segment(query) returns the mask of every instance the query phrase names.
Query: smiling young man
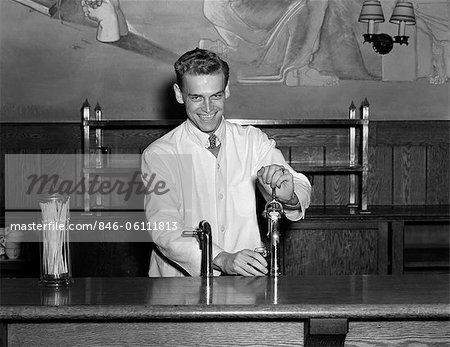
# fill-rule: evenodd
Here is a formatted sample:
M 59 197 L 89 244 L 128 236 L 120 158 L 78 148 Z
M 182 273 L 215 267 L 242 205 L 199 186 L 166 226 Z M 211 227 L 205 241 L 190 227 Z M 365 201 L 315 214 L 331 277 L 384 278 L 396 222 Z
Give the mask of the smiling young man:
M 147 177 L 156 177 L 166 183 L 167 193 L 161 195 L 147 194 L 145 200 L 146 219 L 153 225 L 163 226 L 149 231 L 152 240 L 156 246 L 150 261 L 149 276 L 198 276 L 200 272 L 201 253 L 196 239 L 182 236 L 183 230 L 194 230 L 203 219 L 211 223 L 213 246 L 213 263 L 215 275 L 224 274 L 234 274 L 248 276 L 259 276 L 267 274 L 267 263 L 259 253 L 253 250 L 261 245 L 256 213 L 255 187 L 258 183 L 267 198 L 275 186 L 278 199 L 285 207 L 287 219 L 298 220 L 304 216 L 305 209 L 309 206 L 311 187 L 305 175 L 296 172 L 288 165 L 280 151 L 275 148 L 275 142 L 258 129 L 251 126 L 244 127 L 227 121 L 224 117 L 226 100 L 230 95 L 228 64 L 212 52 L 198 48 L 182 55 L 174 65 L 177 77 L 174 89 L 177 102 L 184 105 L 188 119 L 175 129 L 152 143 L 144 152 L 142 158 L 142 176 L 145 186 Z

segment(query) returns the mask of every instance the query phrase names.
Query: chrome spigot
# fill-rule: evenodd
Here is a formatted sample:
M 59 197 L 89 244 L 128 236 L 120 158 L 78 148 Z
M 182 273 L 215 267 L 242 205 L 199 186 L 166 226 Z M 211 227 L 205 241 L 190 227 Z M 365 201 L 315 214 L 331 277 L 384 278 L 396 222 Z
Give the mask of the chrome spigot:
M 269 276 L 276 277 L 282 274 L 281 269 L 280 239 L 280 234 L 279 219 L 283 217 L 285 214 L 282 204 L 277 200 L 275 188 L 272 188 L 272 200 L 266 203 L 265 208 L 263 212 L 263 216 L 268 220 L 268 231 L 267 235 L 270 239 L 270 262 L 269 267 L 270 271 Z
M 200 242 L 201 256 L 201 277 L 213 277 L 212 260 L 212 238 L 211 225 L 206 221 L 204 220 L 199 223 L 199 227 L 193 231 L 183 231 L 183 236 L 197 236 Z

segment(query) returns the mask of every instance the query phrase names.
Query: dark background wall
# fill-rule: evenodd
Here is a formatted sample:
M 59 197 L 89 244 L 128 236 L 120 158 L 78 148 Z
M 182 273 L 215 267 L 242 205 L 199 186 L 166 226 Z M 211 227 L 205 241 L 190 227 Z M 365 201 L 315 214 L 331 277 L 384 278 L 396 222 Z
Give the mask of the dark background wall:
M 448 121 L 389 121 L 372 121 L 369 128 L 369 205 L 449 205 L 449 139 L 450 129 Z M 270 137 L 275 139 L 288 160 L 301 170 L 302 165 L 319 165 L 325 163 L 346 163 L 348 156 L 348 129 L 323 129 L 279 128 L 273 126 L 264 128 Z M 71 154 L 82 153 L 81 123 L 65 124 L 38 123 L 34 124 L 23 124 L 3 123 L 1 134 L 2 153 L 11 154 Z M 139 155 L 149 143 L 171 129 L 171 126 L 160 126 L 153 129 L 112 129 L 104 131 L 104 145 L 109 147 L 112 154 L 134 154 L 135 166 L 139 170 Z M 7 209 L 35 208 L 35 201 L 25 194 L 18 194 L 17 188 L 26 185 L 28 175 L 41 166 L 41 156 L 30 156 L 19 160 L 15 169 L 9 169 L 9 175 L 6 179 L 5 193 L 8 197 Z M 313 180 L 313 189 L 312 204 L 316 206 L 342 206 L 348 204 L 348 188 L 349 180 L 347 175 L 325 176 L 317 175 L 309 177 Z M 65 170 L 69 177 L 80 178 L 82 170 L 81 163 L 72 162 Z M 71 198 L 71 207 L 81 209 L 83 205 L 83 196 L 79 194 Z M 121 201 L 111 201 L 113 206 L 120 207 Z M 136 202 L 136 208 L 141 208 L 140 202 Z

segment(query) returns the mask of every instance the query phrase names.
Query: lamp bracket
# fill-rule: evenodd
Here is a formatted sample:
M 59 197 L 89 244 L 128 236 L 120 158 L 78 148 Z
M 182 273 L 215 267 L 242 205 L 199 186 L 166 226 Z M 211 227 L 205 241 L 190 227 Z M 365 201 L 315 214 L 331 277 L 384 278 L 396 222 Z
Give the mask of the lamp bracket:
M 410 37 L 406 36 L 395 36 L 394 39 L 394 43 L 399 43 L 397 44 L 404 45 L 402 44 L 408 45 L 408 38 Z
M 395 36 L 393 39 L 390 35 L 383 33 L 379 34 L 363 34 L 364 42 L 372 43 L 373 49 L 378 53 L 383 55 L 388 53 L 392 50 L 394 43 L 399 43 L 397 44 L 404 45 L 402 44 L 408 45 L 408 36 Z

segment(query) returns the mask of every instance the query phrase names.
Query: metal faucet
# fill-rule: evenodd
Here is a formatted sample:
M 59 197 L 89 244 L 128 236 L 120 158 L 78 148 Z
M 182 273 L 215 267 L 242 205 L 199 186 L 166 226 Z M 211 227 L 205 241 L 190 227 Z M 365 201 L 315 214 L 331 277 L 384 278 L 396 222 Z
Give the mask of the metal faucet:
M 270 263 L 269 265 L 270 271 L 269 275 L 272 277 L 276 277 L 282 274 L 281 269 L 280 239 L 280 234 L 279 219 L 283 217 L 285 214 L 282 204 L 278 200 L 276 196 L 276 188 L 272 188 L 272 200 L 266 203 L 265 208 L 263 212 L 263 216 L 268 219 L 268 231 L 267 235 L 270 239 Z
M 200 242 L 201 256 L 201 277 L 213 277 L 212 260 L 212 238 L 211 225 L 206 221 L 204 220 L 199 223 L 199 227 L 193 231 L 183 231 L 181 235 L 188 236 L 197 236 Z

